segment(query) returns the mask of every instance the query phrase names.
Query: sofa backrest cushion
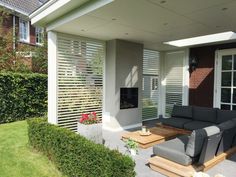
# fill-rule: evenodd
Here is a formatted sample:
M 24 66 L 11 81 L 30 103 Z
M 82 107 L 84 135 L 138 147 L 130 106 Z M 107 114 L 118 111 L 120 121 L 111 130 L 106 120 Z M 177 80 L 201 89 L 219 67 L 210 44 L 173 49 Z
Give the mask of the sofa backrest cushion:
M 232 128 L 236 128 L 236 122 L 232 121 L 234 120 L 229 120 L 227 121 L 226 121 L 217 125 L 218 128 L 222 131 L 228 130 Z
M 229 120 L 235 118 L 236 118 L 236 111 L 231 110 L 233 111 L 227 110 L 222 110 L 218 109 L 217 112 L 217 122 L 218 124 Z
M 192 106 L 182 106 L 174 105 L 172 113 L 172 117 L 174 117 L 187 118 L 192 119 Z
M 198 121 L 202 121 L 216 123 L 216 120 L 217 108 L 212 108 L 202 107 L 194 106 L 193 109 L 193 119 Z
M 186 147 L 186 154 L 190 156 L 190 157 L 194 157 L 198 156 L 201 152 L 202 148 L 205 138 L 207 138 L 209 136 L 216 134 L 220 132 L 220 129 L 218 127 L 214 126 L 210 126 L 202 129 L 194 130 L 191 135 L 190 134 L 189 140 Z

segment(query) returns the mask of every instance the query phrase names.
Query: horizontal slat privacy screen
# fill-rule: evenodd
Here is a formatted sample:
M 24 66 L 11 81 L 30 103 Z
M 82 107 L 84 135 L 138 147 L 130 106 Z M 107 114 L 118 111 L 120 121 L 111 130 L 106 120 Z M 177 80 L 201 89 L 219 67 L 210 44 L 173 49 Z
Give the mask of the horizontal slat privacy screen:
M 105 49 L 105 43 L 82 38 L 77 36 L 72 36 L 59 33 L 58 35 L 57 44 L 58 48 L 57 52 L 58 56 L 58 125 L 69 128 L 73 130 L 77 130 L 77 123 L 79 118 L 81 118 L 81 114 L 84 113 L 96 112 L 99 118 L 102 119 L 102 99 L 103 77 L 103 65 Z
M 165 102 L 166 100 L 165 115 L 167 117 L 169 117 L 172 111 L 173 107 L 174 104 L 178 105 L 182 105 L 183 89 L 183 66 L 184 56 L 184 52 L 175 52 L 171 53 L 167 53 L 165 59 L 165 68 L 166 88 L 166 95 Z
M 143 60 L 143 90 L 142 107 L 143 105 L 142 114 L 142 119 L 145 120 L 151 119 L 157 117 L 158 109 L 157 111 L 158 106 L 158 102 L 159 90 L 158 86 L 159 80 L 159 52 L 151 50 L 144 49 Z

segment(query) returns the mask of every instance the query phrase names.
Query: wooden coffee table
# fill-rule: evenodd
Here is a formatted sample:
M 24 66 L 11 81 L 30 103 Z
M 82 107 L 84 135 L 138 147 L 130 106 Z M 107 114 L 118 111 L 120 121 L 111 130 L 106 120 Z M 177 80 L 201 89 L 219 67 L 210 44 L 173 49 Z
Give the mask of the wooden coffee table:
M 123 134 L 122 137 L 123 140 L 126 139 L 130 138 L 137 142 L 138 143 L 140 148 L 144 148 L 145 149 L 153 146 L 156 144 L 158 144 L 170 139 L 174 138 L 178 135 L 181 134 L 185 134 L 188 132 L 181 131 L 177 129 L 173 129 L 165 127 L 160 126 L 156 127 L 150 128 L 150 131 L 152 134 L 148 136 L 141 136 L 139 132 L 140 131 L 128 132 Z

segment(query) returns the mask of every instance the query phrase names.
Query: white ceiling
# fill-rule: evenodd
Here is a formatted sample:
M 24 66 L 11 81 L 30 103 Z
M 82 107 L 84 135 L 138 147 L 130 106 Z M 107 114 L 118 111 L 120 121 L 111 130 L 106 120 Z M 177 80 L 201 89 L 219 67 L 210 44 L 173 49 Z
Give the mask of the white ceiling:
M 235 18 L 236 14 L 236 0 L 166 0 L 165 3 L 160 3 L 164 0 L 115 0 L 115 1 L 77 19 L 64 24 L 56 29 L 57 31 L 67 33 L 79 35 L 103 40 L 122 39 L 143 43 L 146 48 L 159 50 L 159 51 L 175 49 L 176 48 L 162 43 L 163 42 L 180 39 L 210 34 L 227 31 L 236 31 L 236 22 Z

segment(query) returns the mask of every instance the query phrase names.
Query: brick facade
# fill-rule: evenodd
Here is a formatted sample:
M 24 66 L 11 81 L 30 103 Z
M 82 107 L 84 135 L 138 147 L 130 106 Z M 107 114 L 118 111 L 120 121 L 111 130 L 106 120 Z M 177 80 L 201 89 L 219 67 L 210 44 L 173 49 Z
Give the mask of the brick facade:
M 33 47 L 37 47 L 36 44 L 35 27 L 30 24 L 30 39 L 29 43 L 22 42 L 18 40 L 19 38 L 19 17 L 17 16 L 15 16 L 15 33 L 18 42 L 15 44 L 16 48 L 22 48 L 22 46 L 26 47 L 30 47 L 29 48 L 30 51 L 32 48 Z M 13 26 L 14 28 L 13 21 L 13 16 L 12 14 L 8 14 L 10 15 L 4 17 L 3 21 L 2 26 L 3 33 L 8 33 L 9 31 L 13 32 Z M 32 69 L 32 59 L 27 57 L 23 59 L 25 64 L 31 69 Z M 12 38 L 13 40 L 13 35 Z
M 198 65 L 196 70 L 190 73 L 190 79 L 189 98 L 189 105 L 203 106 L 206 107 L 213 107 L 214 85 L 214 75 L 215 55 L 215 51 L 218 50 L 223 49 L 236 48 L 236 43 L 227 43 L 229 44 L 225 44 L 210 46 L 198 47 L 190 49 L 190 58 L 193 56 L 197 58 L 198 62 Z

